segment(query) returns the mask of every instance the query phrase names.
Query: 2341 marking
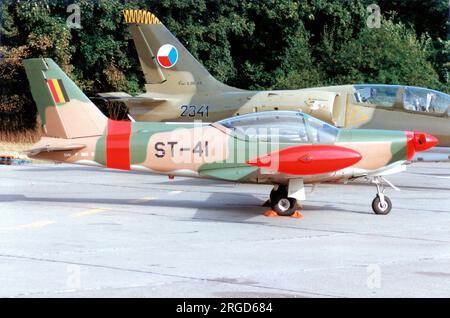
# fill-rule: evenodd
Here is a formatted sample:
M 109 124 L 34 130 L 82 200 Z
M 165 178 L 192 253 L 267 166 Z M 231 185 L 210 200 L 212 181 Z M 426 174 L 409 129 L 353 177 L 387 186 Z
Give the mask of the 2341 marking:
M 181 117 L 208 117 L 209 115 L 209 106 L 205 105 L 200 106 L 192 105 L 185 105 L 181 106 Z

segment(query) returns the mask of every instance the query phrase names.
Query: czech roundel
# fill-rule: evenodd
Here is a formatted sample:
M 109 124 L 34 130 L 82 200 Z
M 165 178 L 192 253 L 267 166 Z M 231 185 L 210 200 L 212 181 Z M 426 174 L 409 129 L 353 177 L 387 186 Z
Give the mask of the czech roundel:
M 170 68 L 174 66 L 177 62 L 178 60 L 178 51 L 174 46 L 169 44 L 164 44 L 166 45 L 161 46 L 159 50 L 158 49 L 157 58 L 158 62 L 162 67 L 166 68 Z

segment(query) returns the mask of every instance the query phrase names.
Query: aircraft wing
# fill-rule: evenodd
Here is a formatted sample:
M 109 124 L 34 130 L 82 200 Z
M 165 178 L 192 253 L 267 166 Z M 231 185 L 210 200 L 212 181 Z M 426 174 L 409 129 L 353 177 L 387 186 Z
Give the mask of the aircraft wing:
M 367 174 L 367 176 L 375 177 L 378 176 L 383 177 L 381 176 L 386 176 L 399 173 L 404 171 L 407 169 L 406 165 L 402 164 L 401 165 L 397 165 L 392 167 L 385 167 L 381 169 L 376 170 L 371 173 Z
M 110 93 L 101 93 L 97 95 L 99 96 L 93 97 L 90 99 L 97 100 L 95 99 L 106 101 L 115 101 L 127 103 L 127 102 L 131 102 L 134 104 L 141 104 L 156 103 L 168 101 L 170 99 L 157 97 L 140 96 L 134 97 L 126 93 L 122 92 L 112 92 Z
M 49 146 L 51 145 L 34 148 L 27 151 L 25 152 L 31 155 L 36 155 L 43 152 L 53 152 L 60 151 L 77 150 L 82 149 L 86 147 L 86 145 L 82 144 L 69 144 L 71 145 L 55 146 Z
M 257 171 L 257 168 L 253 167 L 243 166 L 244 167 L 221 168 L 217 167 L 213 168 L 204 168 L 199 171 L 200 175 L 207 176 L 224 180 L 233 181 L 238 181 L 243 178 Z

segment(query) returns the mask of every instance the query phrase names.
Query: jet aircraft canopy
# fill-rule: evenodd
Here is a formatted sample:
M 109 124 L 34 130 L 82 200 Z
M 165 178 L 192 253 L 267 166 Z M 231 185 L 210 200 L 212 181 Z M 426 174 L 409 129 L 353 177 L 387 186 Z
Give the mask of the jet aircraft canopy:
M 450 95 L 437 91 L 429 89 L 409 86 L 391 85 L 368 84 L 366 85 L 355 85 L 354 100 L 357 104 L 378 106 L 390 108 L 402 108 L 407 111 L 420 112 L 444 116 L 449 116 L 450 110 Z
M 303 143 L 334 143 L 339 131 L 337 128 L 304 113 L 292 111 L 268 111 L 266 112 L 257 112 L 227 119 L 217 122 L 221 125 L 232 130 L 234 134 L 241 138 L 254 138 L 266 140 L 278 140 L 281 142 L 293 141 Z

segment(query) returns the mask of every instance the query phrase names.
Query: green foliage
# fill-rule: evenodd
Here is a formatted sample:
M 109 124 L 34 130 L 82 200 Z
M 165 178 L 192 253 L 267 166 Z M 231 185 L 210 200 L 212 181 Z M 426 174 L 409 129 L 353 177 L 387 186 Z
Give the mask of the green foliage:
M 384 12 L 388 12 L 395 22 L 401 22 L 412 29 L 418 36 L 429 35 L 431 43 L 428 48 L 430 54 L 428 59 L 432 64 L 439 76 L 442 85 L 442 90 L 450 93 L 450 67 L 448 63 L 450 62 L 450 34 L 449 5 L 448 0 L 410 0 L 406 1 L 402 0 L 380 0 L 376 1 Z M 364 0 L 368 3 L 375 2 L 372 0 Z
M 438 75 L 429 61 L 430 55 L 431 39 L 425 35 L 418 39 L 414 32 L 407 28 L 401 23 L 395 24 L 391 20 L 383 21 L 381 28 L 364 28 L 356 37 L 350 38 L 344 43 L 335 41 L 334 30 L 324 36 L 324 45 L 321 53 L 322 59 L 320 64 L 333 85 L 344 82 L 351 83 L 359 82 L 364 83 L 380 83 L 413 85 L 427 87 L 441 88 Z M 332 64 L 325 62 L 332 60 Z
M 155 13 L 189 50 L 218 79 L 239 88 L 262 89 L 268 88 L 289 89 L 327 85 L 362 83 L 404 84 L 427 87 L 449 92 L 449 53 L 450 43 L 447 37 L 447 0 L 300 0 L 139 0 L 135 1 L 115 0 L 79 0 L 75 2 L 81 7 L 81 29 L 68 28 L 66 21 L 69 15 L 66 8 L 73 1 L 61 0 L 20 1 L 5 0 L 0 3 L 0 70 L 1 99 L 0 104 L 0 130 L 10 130 L 14 121 L 17 129 L 35 127 L 35 107 L 32 102 L 21 61 L 23 58 L 45 56 L 56 60 L 90 96 L 107 91 L 124 91 L 134 94 L 143 90 L 143 77 L 135 49 L 121 14 L 124 8 L 147 9 Z M 383 16 L 381 28 L 369 28 L 366 24 L 369 13 L 366 6 L 373 3 L 380 4 Z

